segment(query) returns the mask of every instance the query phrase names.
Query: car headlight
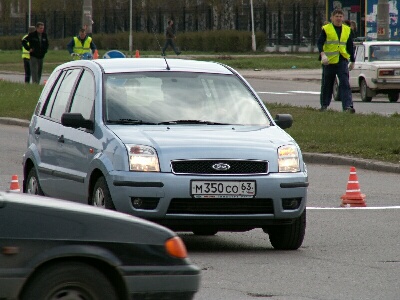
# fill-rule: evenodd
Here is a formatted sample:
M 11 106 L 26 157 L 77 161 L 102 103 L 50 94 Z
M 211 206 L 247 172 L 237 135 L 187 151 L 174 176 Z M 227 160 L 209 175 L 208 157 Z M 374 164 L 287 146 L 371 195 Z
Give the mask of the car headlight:
M 158 157 L 156 152 L 154 148 L 148 146 L 140 145 L 130 145 L 126 145 L 128 151 L 129 159 L 129 167 L 130 171 L 149 172 L 160 172 Z
M 298 172 L 300 171 L 299 160 L 299 156 L 297 148 L 293 145 L 286 145 L 288 146 L 283 146 L 278 148 L 278 162 L 279 172 Z

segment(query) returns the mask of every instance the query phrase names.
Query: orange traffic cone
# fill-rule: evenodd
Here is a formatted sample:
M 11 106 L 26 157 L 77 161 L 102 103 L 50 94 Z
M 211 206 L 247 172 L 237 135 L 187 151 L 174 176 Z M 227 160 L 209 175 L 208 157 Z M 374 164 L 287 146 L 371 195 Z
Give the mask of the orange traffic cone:
M 137 51 L 136 49 L 135 58 L 140 58 L 140 54 L 138 49 Z
M 12 179 L 10 185 L 10 187 L 9 191 L 12 192 L 20 192 L 20 188 L 19 184 L 18 177 L 17 175 L 12 175 Z
M 365 194 L 361 194 L 361 193 L 357 176 L 355 167 L 351 167 L 350 169 L 350 173 L 347 186 L 346 193 L 341 196 L 342 202 L 341 207 L 366 207 L 365 196 L 366 198 Z

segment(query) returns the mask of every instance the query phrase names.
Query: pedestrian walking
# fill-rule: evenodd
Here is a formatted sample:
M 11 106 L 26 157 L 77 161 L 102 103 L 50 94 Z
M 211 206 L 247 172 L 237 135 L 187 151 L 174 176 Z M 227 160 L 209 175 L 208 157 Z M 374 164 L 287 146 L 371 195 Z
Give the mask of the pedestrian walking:
M 28 50 L 26 50 L 22 45 L 22 56 L 24 68 L 25 77 L 24 78 L 24 82 L 26 83 L 30 83 L 31 76 L 30 63 L 30 55 Z M 28 34 L 24 35 L 21 41 L 27 37 L 29 33 L 36 31 L 34 26 L 29 26 L 28 30 Z
M 78 35 L 72 38 L 72 39 L 67 45 L 67 49 L 71 56 L 76 55 L 74 54 L 82 55 L 85 53 L 89 53 L 93 55 L 97 52 L 97 48 L 91 37 L 87 35 L 85 28 L 81 28 Z
M 161 55 L 163 56 L 167 55 L 164 53 L 168 46 L 171 46 L 176 55 L 180 55 L 181 53 L 177 47 L 175 45 L 174 41 L 176 38 L 173 27 L 173 20 L 169 20 L 168 23 L 168 25 L 166 29 L 166 39 L 164 47 L 163 46 Z
M 349 81 L 349 70 L 354 69 L 354 48 L 351 36 L 351 28 L 343 23 L 343 18 L 344 14 L 342 9 L 335 9 L 331 15 L 331 23 L 323 26 L 317 44 L 321 57 L 321 62 L 324 66 L 323 75 L 324 73 L 323 87 L 324 85 L 322 103 L 320 111 L 324 111 L 329 107 L 332 97 L 334 84 L 337 75 L 340 83 L 339 96 L 342 102 L 342 110 L 352 113 L 355 113 Z
M 22 40 L 22 44 L 25 49 L 29 52 L 30 56 L 30 69 L 33 83 L 39 84 L 42 75 L 43 63 L 44 57 L 48 50 L 49 44 L 48 40 L 47 35 L 44 31 L 44 23 L 38 22 L 35 27 L 35 31 L 28 34 L 27 37 Z

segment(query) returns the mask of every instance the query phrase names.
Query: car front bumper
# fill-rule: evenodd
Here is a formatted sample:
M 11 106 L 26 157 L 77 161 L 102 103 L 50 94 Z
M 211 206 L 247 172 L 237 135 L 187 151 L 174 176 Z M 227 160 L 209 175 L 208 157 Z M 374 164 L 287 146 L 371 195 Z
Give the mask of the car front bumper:
M 268 225 L 273 225 L 276 220 L 280 220 L 284 223 L 299 217 L 306 206 L 308 179 L 307 172 L 289 173 L 271 173 L 267 175 L 249 176 L 236 176 L 232 178 L 228 176 L 196 176 L 176 175 L 169 173 L 148 173 L 126 172 L 119 171 L 108 175 L 107 181 L 116 210 L 165 224 L 165 222 L 170 223 L 178 222 L 190 224 L 194 223 L 208 225 L 212 222 L 220 227 L 224 224 L 232 226 L 250 224 L 256 227 L 260 227 Z M 219 198 L 203 199 L 193 198 L 190 193 L 190 180 L 239 180 L 256 182 L 256 194 L 254 198 L 241 198 L 229 199 Z M 196 206 L 198 204 L 217 206 L 226 203 L 226 209 L 220 207 L 216 210 L 209 212 L 205 209 L 178 212 L 170 208 L 172 201 L 179 201 L 181 206 L 185 206 L 185 201 L 190 205 Z M 151 199 L 156 202 L 153 208 L 149 209 L 134 208 L 133 203 L 134 199 Z M 269 201 L 271 208 L 257 211 L 253 208 L 242 212 L 240 204 L 245 202 L 252 206 L 254 201 L 264 208 L 264 201 Z M 286 210 L 283 206 L 283 199 L 297 199 L 299 203 L 298 207 Z M 228 207 L 230 203 L 238 207 L 236 211 Z

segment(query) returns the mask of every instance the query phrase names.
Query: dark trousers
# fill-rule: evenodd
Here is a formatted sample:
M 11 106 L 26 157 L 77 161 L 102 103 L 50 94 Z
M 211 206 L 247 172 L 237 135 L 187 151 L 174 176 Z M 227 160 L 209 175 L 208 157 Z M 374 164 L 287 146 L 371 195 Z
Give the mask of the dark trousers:
M 162 49 L 162 53 L 165 54 L 165 52 L 168 46 L 171 46 L 175 53 L 178 54 L 180 53 L 178 49 L 177 49 L 173 40 L 174 39 L 166 39 L 166 41 L 164 47 Z
M 332 98 L 334 83 L 337 75 L 339 80 L 340 85 L 339 92 L 339 96 L 342 102 L 342 106 L 343 110 L 353 106 L 352 97 L 351 91 L 349 83 L 349 79 L 348 60 L 340 60 L 339 63 L 326 65 L 324 66 L 323 75 L 324 73 L 323 82 L 323 93 L 322 106 L 327 107 L 329 106 Z
M 30 81 L 31 75 L 30 64 L 30 60 L 27 58 L 23 58 L 24 69 L 25 75 L 25 83 L 29 83 Z
M 30 61 L 30 67 L 32 78 L 32 82 L 35 83 L 39 84 L 41 79 L 43 64 L 43 59 L 41 59 L 34 57 L 31 56 Z

